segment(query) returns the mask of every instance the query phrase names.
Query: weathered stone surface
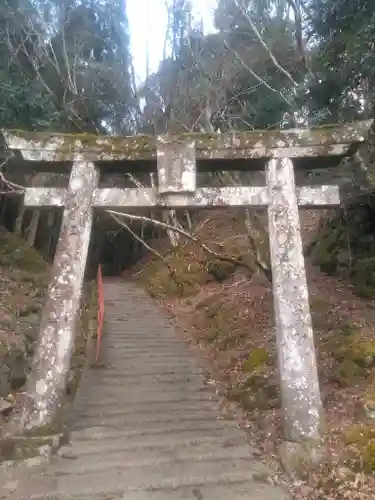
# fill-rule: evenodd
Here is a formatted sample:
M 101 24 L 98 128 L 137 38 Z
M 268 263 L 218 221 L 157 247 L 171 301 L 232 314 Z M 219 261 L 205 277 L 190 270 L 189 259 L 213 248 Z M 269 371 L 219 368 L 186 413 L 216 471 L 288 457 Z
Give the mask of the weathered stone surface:
M 363 142 L 373 121 L 369 120 L 350 124 L 317 128 L 268 131 L 230 132 L 223 134 L 182 134 L 174 136 L 169 136 L 168 141 L 180 142 L 195 141 L 197 159 L 257 158 L 272 157 L 291 157 L 340 155 L 345 154 L 351 144 Z M 153 136 L 109 137 L 86 134 L 74 135 L 49 133 L 2 130 L 5 140 L 9 148 L 21 150 L 24 159 L 32 161 L 73 161 L 77 154 L 84 155 L 85 159 L 90 161 L 107 160 L 156 160 L 157 139 Z
M 205 207 L 242 206 L 263 207 L 269 204 L 269 193 L 267 186 L 243 186 L 239 187 L 199 188 L 191 195 L 181 194 L 173 197 L 159 196 L 157 190 L 152 188 L 109 188 L 95 189 L 92 200 L 92 206 L 96 208 L 145 208 L 153 206 L 178 208 L 179 207 Z M 298 205 L 306 207 L 317 206 L 330 206 L 340 204 L 340 195 L 338 186 L 301 186 L 296 188 Z M 31 188 L 26 190 L 25 205 L 35 207 L 50 207 L 55 206 L 60 207 L 65 205 L 66 191 L 58 188 Z
M 270 202 L 268 210 L 270 245 L 277 346 L 284 417 L 284 428 L 286 440 L 301 441 L 308 439 L 319 440 L 321 433 L 322 407 L 317 370 L 315 351 L 302 244 L 292 161 L 287 159 L 270 160 L 267 166 L 266 175 L 270 193 Z
M 163 136 L 157 139 L 157 165 L 159 185 L 158 190 L 160 194 L 175 193 L 194 193 L 196 189 L 196 171 L 195 148 L 195 141 L 191 139 L 181 142 L 174 142 Z
M 307 441 L 303 443 L 301 442 L 296 442 L 284 441 L 279 448 L 279 456 L 282 467 L 288 476 L 293 480 L 299 480 L 304 479 L 309 472 L 311 473 L 312 469 L 322 464 L 326 457 L 326 451 L 323 445 L 319 445 L 315 442 L 310 443 Z
M 51 206 L 61 207 L 65 206 L 67 201 L 67 193 L 66 189 L 60 188 L 38 188 L 26 188 L 25 192 L 24 201 L 24 205 L 30 207 L 53 207 Z
M 79 306 L 92 223 L 91 195 L 98 182 L 98 174 L 94 165 L 83 161 L 76 161 L 72 169 L 58 245 L 52 271 L 52 277 L 41 322 L 40 332 L 33 361 L 32 372 L 28 380 L 26 389 L 27 397 L 21 418 L 21 428 L 28 430 L 45 426 L 51 423 L 60 407 L 73 348 L 77 314 Z
M 242 186 L 238 187 L 197 188 L 194 194 L 190 195 L 182 194 L 170 196 L 159 196 L 156 190 L 151 188 L 117 189 L 118 188 L 96 189 L 93 195 L 93 206 L 97 208 L 144 208 L 152 206 L 180 208 L 193 207 L 238 207 L 242 206 L 261 207 L 267 206 L 269 202 L 269 192 L 266 186 Z M 340 194 L 337 186 L 325 186 L 313 187 L 303 186 L 296 188 L 298 204 L 302 206 L 332 206 L 340 203 Z M 51 197 L 51 204 L 54 198 Z

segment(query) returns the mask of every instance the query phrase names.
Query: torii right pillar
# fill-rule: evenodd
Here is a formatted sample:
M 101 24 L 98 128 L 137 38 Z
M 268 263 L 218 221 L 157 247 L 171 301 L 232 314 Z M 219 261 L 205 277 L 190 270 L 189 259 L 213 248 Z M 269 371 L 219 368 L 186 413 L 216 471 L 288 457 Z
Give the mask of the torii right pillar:
M 323 415 L 315 353 L 314 338 L 310 311 L 298 207 L 295 184 L 293 163 L 289 158 L 271 159 L 266 166 L 266 178 L 269 191 L 268 213 L 275 321 L 276 325 L 276 338 L 281 386 L 285 439 L 292 442 L 310 441 L 320 441 Z

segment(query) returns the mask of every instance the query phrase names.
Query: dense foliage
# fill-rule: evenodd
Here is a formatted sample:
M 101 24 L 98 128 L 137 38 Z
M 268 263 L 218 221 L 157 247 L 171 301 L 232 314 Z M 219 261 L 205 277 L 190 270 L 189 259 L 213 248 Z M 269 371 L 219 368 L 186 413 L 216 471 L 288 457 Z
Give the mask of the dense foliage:
M 218 0 L 214 17 L 216 32 L 205 36 L 201 23 L 194 23 L 188 0 L 169 1 L 169 29 L 166 37 L 164 58 L 157 73 L 148 76 L 142 87 L 136 91 L 132 69 L 125 0 L 106 2 L 99 0 L 8 0 L 0 8 L 0 126 L 34 129 L 53 128 L 57 130 L 132 133 L 138 130 L 157 131 L 172 129 L 212 130 L 227 128 L 254 128 L 283 127 L 295 122 L 316 123 L 349 120 L 372 115 L 374 103 L 374 70 L 375 1 L 370 0 Z

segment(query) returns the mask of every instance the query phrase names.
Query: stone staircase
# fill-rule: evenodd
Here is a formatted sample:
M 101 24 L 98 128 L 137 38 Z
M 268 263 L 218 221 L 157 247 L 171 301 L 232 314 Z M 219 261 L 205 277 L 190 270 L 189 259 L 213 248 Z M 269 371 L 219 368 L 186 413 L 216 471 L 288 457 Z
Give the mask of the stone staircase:
M 155 303 L 134 284 L 118 280 L 104 282 L 105 312 L 101 367 L 87 369 L 83 377 L 71 418 L 71 443 L 61 449 L 48 466 L 34 470 L 26 479 L 18 481 L 12 492 L 0 498 L 39 500 L 241 500 L 289 500 L 289 496 L 281 487 L 269 484 L 267 478 L 271 471 L 255 457 L 255 450 L 247 442 L 247 436 L 233 421 L 225 420 L 216 408 L 217 402 L 211 389 L 204 384 L 203 372 L 185 346 L 177 337 L 172 326 Z

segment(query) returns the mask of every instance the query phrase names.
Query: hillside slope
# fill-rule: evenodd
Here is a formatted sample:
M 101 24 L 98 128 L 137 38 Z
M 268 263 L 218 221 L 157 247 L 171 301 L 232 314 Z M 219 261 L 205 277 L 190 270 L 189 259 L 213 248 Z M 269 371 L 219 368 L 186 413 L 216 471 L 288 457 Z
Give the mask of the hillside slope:
M 43 303 L 43 295 L 47 285 L 48 275 L 48 266 L 36 251 L 31 248 L 22 240 L 0 228 L 0 371 L 0 397 L 3 398 L 13 391 L 19 390 L 24 384 L 28 370 L 35 340 L 38 333 L 38 326 Z
M 140 281 L 156 299 L 160 300 L 179 327 L 185 338 L 206 361 L 208 377 L 221 396 L 223 404 L 231 408 L 242 425 L 252 430 L 264 452 L 270 459 L 274 458 L 281 435 L 280 405 L 271 284 L 254 263 L 241 214 L 235 211 L 206 213 L 196 230 L 197 238 L 220 254 L 234 257 L 239 265 L 209 255 L 198 245 L 189 240 L 173 251 L 162 252 L 164 262 L 154 255 L 146 259 L 133 269 L 133 277 Z M 375 306 L 373 300 L 360 298 L 354 294 L 351 283 L 325 274 L 307 259 L 307 270 L 321 385 L 328 425 L 327 438 L 330 460 L 324 471 L 311 473 L 295 489 L 296 498 L 316 499 L 333 498 L 369 499 L 375 496 L 373 473 L 375 469 L 375 428 L 372 420 L 375 401 L 375 387 L 373 383 L 375 360 L 375 341 L 372 334 L 375 320 Z M 320 226 L 320 213 L 303 212 L 301 218 L 306 246 L 311 242 Z M 361 497 L 357 494 L 360 485 Z
M 39 254 L 22 239 L 0 227 L 0 436 L 2 426 L 17 408 L 22 396 L 22 391 L 30 368 L 35 345 L 39 330 L 39 324 L 49 277 L 49 267 Z M 70 403 L 75 394 L 82 367 L 85 361 L 87 339 L 95 329 L 94 325 L 97 311 L 96 304 L 95 286 L 87 282 L 83 298 L 78 332 L 76 339 L 76 347 L 71 367 L 67 389 L 67 404 Z M 18 458 L 13 456 L 14 449 L 10 450 L 8 446 L 0 446 L 0 461 L 5 458 Z

